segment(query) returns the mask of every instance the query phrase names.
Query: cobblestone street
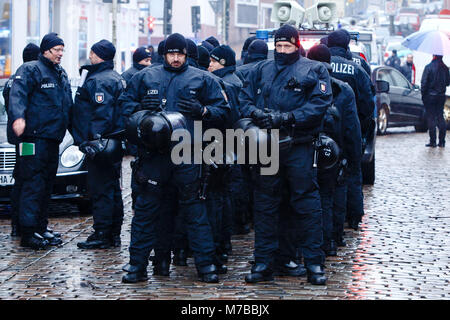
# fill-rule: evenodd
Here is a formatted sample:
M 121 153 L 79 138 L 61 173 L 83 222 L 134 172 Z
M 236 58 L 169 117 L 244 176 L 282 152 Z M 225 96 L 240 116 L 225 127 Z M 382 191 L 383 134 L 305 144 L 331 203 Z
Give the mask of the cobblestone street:
M 91 216 L 79 216 L 75 206 L 59 204 L 53 207 L 49 226 L 63 235 L 64 245 L 37 252 L 19 247 L 19 240 L 10 238 L 10 219 L 4 214 L 0 221 L 0 299 L 220 299 L 450 299 L 450 148 L 425 148 L 428 138 L 428 133 L 415 133 L 413 128 L 390 129 L 388 135 L 377 137 L 376 154 L 376 181 L 374 186 L 364 186 L 365 214 L 359 231 L 346 229 L 345 236 L 347 247 L 339 249 L 338 256 L 326 258 L 326 272 L 329 279 L 326 286 L 312 286 L 306 282 L 306 278 L 276 277 L 274 282 L 254 285 L 245 284 L 244 277 L 250 270 L 249 260 L 252 260 L 253 232 L 245 236 L 233 236 L 233 251 L 228 264 L 228 273 L 220 276 L 220 284 L 205 284 L 198 282 L 193 260 L 188 259 L 189 267 L 172 266 L 170 278 L 153 276 L 149 266 L 149 283 L 130 285 L 121 283 L 122 266 L 128 263 L 128 246 L 130 238 L 131 202 L 129 183 L 129 158 L 124 163 L 123 195 L 126 212 L 126 217 L 122 231 L 122 248 L 90 251 L 77 249 L 76 243 L 86 238 L 91 232 L 92 220 Z

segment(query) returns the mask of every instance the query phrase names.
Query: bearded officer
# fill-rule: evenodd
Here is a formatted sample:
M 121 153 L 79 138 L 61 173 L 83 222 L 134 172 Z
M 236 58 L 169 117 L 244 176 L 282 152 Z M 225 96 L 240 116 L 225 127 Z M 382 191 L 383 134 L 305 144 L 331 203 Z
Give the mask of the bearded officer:
M 278 239 L 277 224 L 282 196 L 281 192 L 284 181 L 288 184 L 290 202 L 293 216 L 299 227 L 299 233 L 304 233 L 303 254 L 309 282 L 318 285 L 325 284 L 327 279 L 323 268 L 324 256 L 322 249 L 322 229 L 320 196 L 317 184 L 317 170 L 314 166 L 314 157 L 313 138 L 319 133 L 323 117 L 332 100 L 330 80 L 327 70 L 322 64 L 301 57 L 299 50 L 300 45 L 298 31 L 290 25 L 284 25 L 275 32 L 275 59 L 259 63 L 248 77 L 248 85 L 241 90 L 240 98 L 242 117 L 252 117 L 260 128 L 273 129 L 281 129 L 293 134 L 296 142 L 287 150 L 280 150 L 280 170 L 274 175 L 256 175 L 254 198 L 255 244 L 255 264 L 245 279 L 249 283 L 272 280 L 275 263 L 284 263 L 284 261 L 275 262 L 275 253 L 278 247 Z M 264 112 L 267 107 L 270 112 Z
M 211 230 L 206 213 L 205 203 L 201 201 L 198 195 L 200 184 L 199 176 L 201 165 L 189 163 L 174 164 L 170 156 L 170 152 L 159 152 L 149 148 L 142 151 L 141 163 L 137 169 L 138 175 L 142 176 L 139 193 L 137 197 L 131 232 L 129 272 L 121 280 L 126 283 L 147 281 L 147 266 L 150 252 L 156 245 L 160 217 L 173 207 L 168 205 L 165 191 L 172 186 L 176 186 L 179 206 L 178 212 L 186 217 L 189 245 L 192 251 L 200 280 L 209 283 L 218 282 L 217 269 L 215 265 L 215 250 Z M 120 99 L 125 117 L 141 109 L 142 102 L 145 109 L 155 111 L 161 108 L 167 111 L 181 112 L 185 115 L 188 129 L 192 137 L 194 121 L 206 120 L 210 121 L 227 122 L 230 113 L 229 106 L 225 100 L 218 82 L 206 73 L 188 65 L 187 60 L 187 46 L 185 38 L 181 34 L 175 33 L 166 38 L 164 49 L 164 65 L 146 69 L 136 75 Z M 170 260 L 170 256 L 160 256 L 155 252 L 156 263 L 161 259 Z
M 80 150 L 87 155 L 88 179 L 88 192 L 92 202 L 93 222 L 94 231 L 86 240 L 77 244 L 80 249 L 91 249 L 117 247 L 121 244 L 120 235 L 123 218 L 123 206 L 120 182 L 122 157 L 115 158 L 109 157 L 106 162 L 100 155 L 99 143 L 106 136 L 123 128 L 123 123 L 120 117 L 118 98 L 126 86 L 125 80 L 114 70 L 114 58 L 116 50 L 113 44 L 107 40 L 101 40 L 92 46 L 89 56 L 91 64 L 82 67 L 80 72 L 87 71 L 87 77 L 82 86 L 78 89 L 73 110 L 73 131 L 74 143 L 79 146 Z M 105 143 L 114 143 L 105 139 Z

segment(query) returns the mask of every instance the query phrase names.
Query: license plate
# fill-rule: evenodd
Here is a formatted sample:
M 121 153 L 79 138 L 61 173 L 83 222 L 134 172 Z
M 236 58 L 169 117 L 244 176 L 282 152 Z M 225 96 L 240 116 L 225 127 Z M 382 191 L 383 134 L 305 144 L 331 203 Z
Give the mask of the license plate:
M 14 185 L 14 179 L 12 175 L 13 174 L 0 174 L 0 185 L 4 186 L 7 185 Z

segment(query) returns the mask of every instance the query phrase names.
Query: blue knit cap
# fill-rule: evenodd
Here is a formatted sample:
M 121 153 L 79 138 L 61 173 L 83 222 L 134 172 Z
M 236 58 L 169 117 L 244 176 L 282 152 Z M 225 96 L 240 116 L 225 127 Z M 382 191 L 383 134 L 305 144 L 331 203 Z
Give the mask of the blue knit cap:
M 114 59 L 116 51 L 116 49 L 112 43 L 109 41 L 104 39 L 92 45 L 91 49 L 98 57 L 106 61 Z
M 59 38 L 57 33 L 50 33 L 46 35 L 45 35 L 42 40 L 40 46 L 40 52 L 43 53 L 48 50 L 54 47 L 59 45 L 63 45 L 64 47 L 64 42 L 60 37 Z
M 214 49 L 210 54 L 211 58 L 212 58 L 217 61 L 222 65 L 225 66 L 229 66 L 236 65 L 235 53 L 233 49 L 227 45 L 220 45 L 220 46 Z

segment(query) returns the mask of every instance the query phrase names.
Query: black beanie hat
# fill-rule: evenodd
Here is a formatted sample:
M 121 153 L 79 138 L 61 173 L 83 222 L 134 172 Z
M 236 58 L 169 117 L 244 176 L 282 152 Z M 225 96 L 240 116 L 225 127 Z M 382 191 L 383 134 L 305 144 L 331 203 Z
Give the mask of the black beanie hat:
M 328 46 L 328 36 L 324 36 L 326 37 L 322 37 L 320 40 L 320 44 L 322 44 Z
M 268 46 L 267 44 L 264 40 L 256 39 L 249 45 L 248 50 L 248 55 L 251 57 L 257 57 L 255 58 L 263 57 L 267 57 L 268 53 Z
M 158 48 L 157 51 L 158 55 L 163 56 L 164 52 L 165 41 L 167 40 L 163 40 L 158 44 Z
M 152 53 L 151 52 L 148 48 L 143 47 L 139 47 L 141 48 L 136 49 L 133 55 L 133 61 L 134 63 L 138 63 L 143 60 L 152 57 Z
M 322 62 L 330 63 L 331 56 L 329 48 L 326 45 L 322 44 L 318 44 L 320 45 L 316 45 L 311 48 L 310 49 L 308 53 L 308 59 L 309 59 Z
M 248 51 L 248 49 L 250 45 L 253 41 L 257 39 L 257 37 L 256 36 L 252 36 L 248 38 L 247 38 L 244 43 L 242 50 L 243 51 Z
M 299 35 L 297 29 L 291 25 L 285 24 L 276 31 L 275 36 L 275 44 L 278 42 L 282 41 L 286 41 L 291 43 L 299 47 L 300 45 L 299 39 Z
M 23 60 L 24 64 L 26 62 L 37 60 L 40 52 L 40 48 L 36 45 L 32 43 L 30 43 L 24 48 L 23 53 Z
M 220 46 L 216 48 L 211 52 L 210 57 L 217 61 L 222 65 L 226 67 L 236 65 L 235 53 L 233 49 L 227 45 L 220 45 Z
M 343 31 L 343 29 L 339 29 L 339 30 L 334 31 L 328 35 L 328 46 L 329 48 L 334 47 L 340 47 L 346 49 L 347 49 L 348 46 L 350 41 L 350 36 L 349 38 L 348 32 Z
M 190 39 L 186 39 L 187 45 L 187 54 L 188 56 L 198 62 L 199 54 L 197 46 L 194 41 Z
M 178 33 L 174 33 L 169 36 L 165 41 L 164 50 L 164 54 L 171 53 L 176 53 L 187 54 L 187 44 L 186 40 L 184 36 Z
M 46 35 L 45 35 L 42 40 L 40 46 L 40 52 L 43 53 L 48 50 L 54 47 L 59 45 L 63 45 L 64 47 L 64 41 L 60 38 L 59 38 L 57 33 L 50 33 Z
M 215 48 L 219 46 L 220 46 L 220 44 L 218 40 L 213 36 L 208 37 L 205 41 L 208 42 Z
M 214 47 L 211 43 L 207 41 L 203 41 L 201 45 L 208 50 L 209 54 L 214 48 Z
M 204 67 L 202 68 L 208 69 L 210 62 L 210 54 L 208 50 L 202 45 L 201 45 L 199 46 L 198 47 L 198 52 L 199 56 L 198 61 L 199 66 Z
M 114 59 L 116 51 L 116 49 L 112 43 L 109 41 L 104 39 L 92 45 L 91 49 L 98 57 L 106 61 Z

